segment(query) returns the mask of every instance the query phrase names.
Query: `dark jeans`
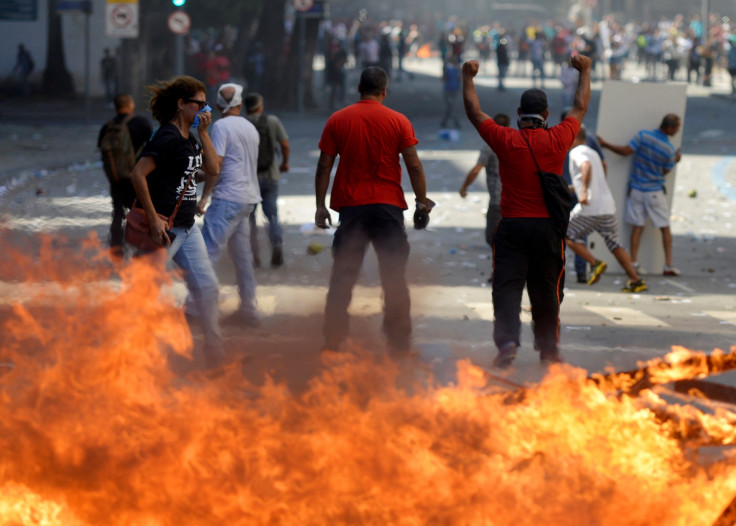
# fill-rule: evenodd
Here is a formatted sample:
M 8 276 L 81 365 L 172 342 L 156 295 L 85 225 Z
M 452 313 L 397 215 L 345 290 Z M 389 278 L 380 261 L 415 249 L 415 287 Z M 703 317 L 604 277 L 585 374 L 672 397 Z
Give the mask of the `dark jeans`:
M 122 179 L 118 181 L 110 181 L 110 194 L 113 202 L 112 221 L 110 226 L 109 243 L 110 247 L 119 247 L 123 245 L 124 235 L 122 224 L 126 214 L 126 209 L 130 209 L 136 196 L 132 184 L 129 179 Z
M 411 330 L 410 299 L 405 276 L 406 266 L 410 250 L 404 225 L 403 211 L 399 207 L 383 204 L 374 204 L 342 208 L 340 212 L 340 224 L 335 234 L 332 248 L 333 262 L 325 311 L 323 331 L 326 347 L 336 349 L 349 332 L 349 316 L 347 311 L 352 297 L 352 291 L 359 274 L 368 244 L 372 243 L 378 258 L 380 277 L 384 295 L 384 311 L 383 330 L 392 349 L 401 351 L 408 349 Z
M 272 248 L 281 247 L 283 235 L 281 225 L 279 224 L 277 202 L 279 193 L 279 181 L 266 178 L 259 178 L 259 185 L 262 199 L 261 206 L 263 213 L 268 221 L 268 235 Z M 256 220 L 257 207 L 249 218 L 250 224 L 250 242 L 254 258 L 258 259 L 259 249 Z
M 559 338 L 559 307 L 563 298 L 565 257 L 564 240 L 555 234 L 549 218 L 502 218 L 498 226 L 494 240 L 494 264 L 492 293 L 495 320 L 493 338 L 498 349 L 510 341 L 520 345 L 521 327 L 520 313 L 523 290 L 526 285 L 531 304 L 535 347 L 540 350 L 543 358 L 557 353 Z

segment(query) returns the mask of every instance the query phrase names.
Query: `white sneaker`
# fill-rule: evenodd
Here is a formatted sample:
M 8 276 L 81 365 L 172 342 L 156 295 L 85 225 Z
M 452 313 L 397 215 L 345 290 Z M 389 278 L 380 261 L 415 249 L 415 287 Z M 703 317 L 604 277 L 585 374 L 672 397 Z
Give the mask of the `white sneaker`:
M 675 267 L 673 266 L 665 265 L 663 271 L 663 275 L 666 276 L 677 276 L 681 275 L 681 271 Z
M 641 268 L 638 262 L 632 262 L 632 265 L 637 272 L 640 276 L 645 275 L 647 275 L 647 271 L 642 266 Z

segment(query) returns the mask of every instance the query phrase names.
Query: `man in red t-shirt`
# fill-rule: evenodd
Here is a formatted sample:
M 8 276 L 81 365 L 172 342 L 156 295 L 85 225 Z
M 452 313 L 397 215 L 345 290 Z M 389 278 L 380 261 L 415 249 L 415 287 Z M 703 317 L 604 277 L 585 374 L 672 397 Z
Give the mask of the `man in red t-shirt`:
M 520 341 L 521 327 L 520 314 L 523 289 L 526 284 L 531 304 L 535 345 L 544 363 L 561 361 L 558 348 L 559 338 L 559 306 L 563 298 L 565 242 L 555 231 L 545 204 L 538 171 L 561 173 L 563 161 L 578 132 L 590 102 L 590 59 L 579 55 L 572 58 L 572 64 L 580 73 L 573 107 L 561 123 L 547 130 L 546 120 L 549 114 L 546 93 L 537 89 L 526 90 L 522 95 L 518 115 L 518 130 L 500 126 L 481 110 L 473 80 L 479 69 L 478 61 L 468 61 L 463 66 L 463 95 L 467 116 L 489 146 L 498 154 L 501 183 L 501 218 L 494 239 L 493 301 L 495 321 L 493 338 L 499 352 L 494 361 L 494 366 L 504 368 L 512 364 Z
M 387 95 L 388 75 L 379 67 L 369 67 L 362 72 L 358 88 L 360 101 L 333 114 L 327 121 L 319 143 L 321 152 L 315 176 L 316 205 L 315 224 L 326 229 L 331 217 L 325 203 L 332 168 L 336 159 L 340 157 L 332 188 L 330 207 L 339 213 L 340 223 L 333 240 L 333 265 L 326 305 L 324 327 L 325 349 L 337 350 L 348 333 L 349 319 L 347 311 L 368 244 L 372 243 L 377 255 L 384 296 L 384 317 L 383 326 L 390 352 L 395 356 L 405 355 L 410 347 L 411 322 L 409 293 L 405 277 L 409 246 L 404 226 L 403 212 L 407 207 L 401 183 L 402 173 L 399 155 L 403 158 L 416 199 L 417 208 L 429 210 L 434 203 L 426 197 L 426 184 L 423 167 L 418 157 L 413 127 L 405 116 L 384 106 L 383 102 Z

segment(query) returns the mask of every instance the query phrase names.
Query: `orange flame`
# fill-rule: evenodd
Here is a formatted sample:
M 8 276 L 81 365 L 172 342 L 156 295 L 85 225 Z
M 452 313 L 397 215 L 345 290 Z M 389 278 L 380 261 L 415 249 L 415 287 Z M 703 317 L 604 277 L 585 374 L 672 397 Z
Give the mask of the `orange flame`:
M 249 385 L 237 370 L 214 380 L 173 375 L 167 364 L 168 351 L 191 357 L 192 339 L 183 316 L 164 291 L 171 280 L 160 261 L 135 260 L 118 268 L 102 257 L 91 239 L 78 251 L 46 238 L 36 256 L 2 255 L 2 266 L 12 265 L 18 298 L 4 314 L 0 364 L 0 524 L 148 526 L 180 525 L 339 524 L 423 525 L 428 524 L 711 525 L 736 493 L 736 473 L 728 456 L 703 468 L 651 409 L 662 401 L 653 390 L 640 397 L 616 398 L 587 380 L 584 371 L 567 366 L 553 368 L 550 375 L 516 404 L 487 385 L 483 372 L 466 361 L 459 362 L 457 384 L 442 386 L 420 376 L 410 393 L 398 387 L 399 379 L 416 372 L 362 351 L 325 359 L 322 371 L 301 394 L 270 378 L 261 386 Z M 733 434 L 734 414 L 725 411 L 707 416 L 713 436 Z M 702 413 L 687 405 L 681 409 L 686 416 Z

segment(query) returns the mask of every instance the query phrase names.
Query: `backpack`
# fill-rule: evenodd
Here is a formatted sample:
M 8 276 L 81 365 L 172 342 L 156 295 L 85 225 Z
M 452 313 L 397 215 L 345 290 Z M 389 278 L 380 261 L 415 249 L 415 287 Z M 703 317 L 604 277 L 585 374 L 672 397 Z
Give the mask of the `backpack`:
M 102 156 L 103 167 L 106 174 L 110 180 L 115 181 L 122 179 L 127 179 L 136 162 L 136 156 L 129 130 L 127 124 L 133 116 L 132 114 L 125 117 L 122 121 L 118 122 L 113 119 L 106 124 L 106 131 L 100 141 L 100 149 Z
M 269 129 L 267 119 L 267 115 L 262 113 L 255 123 L 254 123 L 259 134 L 260 140 L 258 153 L 257 168 L 258 172 L 261 172 L 269 170 L 274 160 L 274 148 L 273 143 Z

